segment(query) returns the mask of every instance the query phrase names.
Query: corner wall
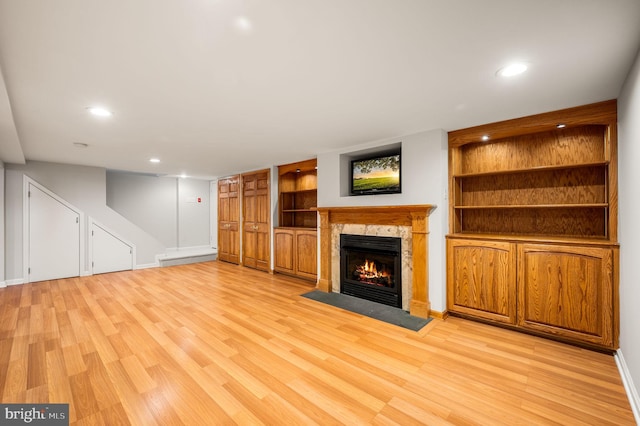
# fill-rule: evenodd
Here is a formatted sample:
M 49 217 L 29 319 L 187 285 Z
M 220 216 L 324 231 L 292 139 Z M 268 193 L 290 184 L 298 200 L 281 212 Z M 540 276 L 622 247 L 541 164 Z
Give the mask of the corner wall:
M 448 203 L 447 199 L 448 177 L 448 143 L 447 134 L 444 130 L 439 129 L 385 140 L 372 142 L 318 155 L 318 207 L 371 206 L 429 204 L 437 206 L 429 218 L 429 296 L 432 310 L 442 312 L 446 311 L 446 273 L 445 236 L 448 231 Z M 402 194 L 395 194 L 356 196 L 340 196 L 345 184 L 344 179 L 349 171 L 344 168 L 350 166 L 344 162 L 344 154 L 391 145 L 400 142 L 402 143 L 401 174 Z
M 173 248 L 178 247 L 177 225 L 178 211 L 176 204 L 178 189 L 175 179 L 170 179 L 149 175 L 121 172 L 106 171 L 106 205 L 149 234 L 154 236 L 163 246 Z
M 638 310 L 640 303 L 640 276 L 637 265 L 640 253 L 640 199 L 637 186 L 640 181 L 640 118 L 640 51 L 622 89 L 618 102 L 619 144 L 619 217 L 620 265 L 620 353 L 625 355 L 619 357 L 623 362 L 623 375 L 628 374 L 627 383 L 630 387 L 630 394 L 635 403 L 634 411 L 636 418 L 640 423 L 640 402 L 638 388 L 640 384 L 640 332 L 637 326 L 640 320 Z
M 5 176 L 4 163 L 0 162 L 0 232 L 0 288 L 6 286 L 5 275 L 6 252 L 5 231 Z

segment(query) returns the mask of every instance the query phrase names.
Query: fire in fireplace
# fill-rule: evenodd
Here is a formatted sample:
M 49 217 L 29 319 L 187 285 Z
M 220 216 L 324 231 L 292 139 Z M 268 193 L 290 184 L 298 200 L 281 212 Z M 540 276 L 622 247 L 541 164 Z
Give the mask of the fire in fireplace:
M 362 283 L 385 286 L 386 287 L 394 287 L 394 278 L 392 272 L 385 264 L 381 264 L 373 260 L 365 259 L 364 263 L 356 266 L 352 275 L 354 279 Z
M 340 249 L 341 271 L 340 289 L 341 293 L 350 295 L 396 307 L 402 307 L 401 274 L 401 239 L 393 237 L 384 237 L 341 234 L 340 239 Z

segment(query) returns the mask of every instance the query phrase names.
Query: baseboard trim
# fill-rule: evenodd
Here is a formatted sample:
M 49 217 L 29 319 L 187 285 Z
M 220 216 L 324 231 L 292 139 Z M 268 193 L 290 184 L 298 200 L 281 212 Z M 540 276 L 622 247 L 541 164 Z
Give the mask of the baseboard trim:
M 633 382 L 633 380 L 622 353 L 621 349 L 619 349 L 613 354 L 625 389 L 634 415 L 637 424 L 640 424 L 640 398 L 638 391 Z
M 5 281 L 1 281 L 0 284 L 0 288 L 6 288 L 7 286 L 6 282 Z
M 434 318 L 443 320 L 446 319 L 449 315 L 447 310 L 446 310 L 443 312 L 436 311 L 432 310 L 430 310 L 429 316 Z
M 24 284 L 24 279 L 13 279 L 11 280 L 6 280 L 5 282 L 7 286 L 10 286 Z
M 136 270 L 143 269 L 156 268 L 160 266 L 158 261 L 153 263 L 135 265 L 133 269 Z
M 167 248 L 164 254 L 157 255 L 156 257 L 161 260 L 163 259 L 167 259 L 185 257 L 194 255 L 209 254 L 217 254 L 217 249 L 213 248 L 207 244 L 202 246 L 194 246 L 184 247 L 176 248 L 178 247 Z
M 210 261 L 216 260 L 217 254 L 213 254 L 187 256 L 187 255 L 174 258 L 160 259 L 159 260 L 160 267 L 176 266 L 196 263 Z

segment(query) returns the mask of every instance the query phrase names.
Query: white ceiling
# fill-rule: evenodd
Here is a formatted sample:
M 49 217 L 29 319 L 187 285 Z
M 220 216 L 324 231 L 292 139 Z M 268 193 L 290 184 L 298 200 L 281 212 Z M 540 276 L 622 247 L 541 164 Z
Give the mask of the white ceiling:
M 640 44 L 640 0 L 95 0 L 0 0 L 0 160 L 11 164 L 32 160 L 86 165 L 148 173 L 202 177 L 220 176 L 310 158 L 323 152 L 436 128 L 453 130 L 489 122 L 616 98 Z M 496 70 L 514 59 L 529 63 L 528 73 L 511 79 L 496 78 Z M 91 117 L 85 109 L 100 104 L 115 112 L 109 119 Z M 240 17 L 248 19 L 252 28 L 243 31 L 237 24 Z M 160 164 L 148 163 L 151 156 L 161 158 Z M 88 144 L 87 149 L 73 146 L 77 142 Z

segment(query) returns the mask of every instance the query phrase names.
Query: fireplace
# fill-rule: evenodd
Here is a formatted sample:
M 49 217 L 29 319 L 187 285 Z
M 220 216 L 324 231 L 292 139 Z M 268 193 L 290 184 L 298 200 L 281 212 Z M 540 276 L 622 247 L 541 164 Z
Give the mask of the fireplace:
M 402 309 L 407 310 L 413 315 L 423 318 L 430 318 L 428 259 L 429 215 L 435 205 L 419 205 L 373 206 L 318 207 L 320 245 L 320 264 L 317 288 L 324 292 L 340 291 L 340 234 L 367 235 L 382 235 L 390 237 L 400 237 L 402 242 L 402 274 L 396 274 L 402 276 Z
M 402 308 L 402 293 L 401 238 L 360 235 L 340 234 L 340 292 L 349 295 L 391 306 Z

